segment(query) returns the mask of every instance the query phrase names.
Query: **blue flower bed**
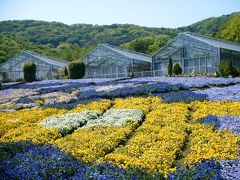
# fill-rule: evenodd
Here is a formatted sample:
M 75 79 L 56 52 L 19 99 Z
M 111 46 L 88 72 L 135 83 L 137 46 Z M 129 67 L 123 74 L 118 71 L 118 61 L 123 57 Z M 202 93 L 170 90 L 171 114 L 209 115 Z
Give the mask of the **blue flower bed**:
M 86 167 L 83 163 L 72 158 L 71 156 L 65 155 L 65 153 L 49 145 L 34 145 L 30 143 L 26 147 L 22 149 L 22 152 L 16 154 L 11 158 L 2 162 L 1 165 L 1 171 L 4 172 L 4 176 L 10 179 L 58 179 L 56 178 L 65 179 L 74 176 L 77 171 L 84 171 Z M 14 144 L 12 144 L 14 149 L 15 149 Z
M 222 168 L 221 170 L 221 174 L 223 179 L 237 179 L 235 180 L 239 179 L 240 175 L 240 160 L 239 158 L 236 160 L 224 160 L 220 162 Z
M 211 88 L 204 90 L 200 90 L 192 91 L 195 93 L 201 95 L 199 94 L 205 95 L 207 100 L 216 101 L 232 100 L 233 101 L 240 101 L 240 93 L 239 88 L 240 90 L 240 84 L 237 84 L 232 86 L 226 87 L 217 87 Z
M 219 117 L 211 115 L 208 116 L 204 118 L 201 118 L 197 120 L 199 122 L 211 124 L 213 124 L 218 130 L 227 129 L 232 132 L 240 136 L 240 116 L 227 116 L 227 115 Z
M 65 153 L 57 148 L 50 145 L 35 145 L 30 142 L 18 142 L 16 143 L 1 143 L 0 146 L 1 153 L 0 170 L 0 179 L 98 179 L 96 180 L 105 179 L 161 179 L 164 177 L 159 173 L 147 173 L 145 170 L 130 168 L 127 170 L 110 163 L 91 164 L 87 164 L 81 161 L 75 159 L 71 156 Z
M 180 168 L 182 167 L 177 167 L 177 169 L 175 172 L 171 173 L 168 175 L 168 179 L 173 180 L 193 179 L 202 180 L 202 179 L 206 179 L 217 180 L 222 179 L 221 172 L 221 166 L 219 162 L 216 162 L 211 160 L 209 161 L 204 161 L 201 163 L 197 163 L 192 167 Z
M 143 169 L 130 168 L 126 169 L 122 168 L 110 163 L 91 164 L 87 164 L 81 161 L 75 159 L 57 148 L 50 145 L 38 144 L 40 145 L 35 145 L 30 142 L 26 142 L 9 143 L 0 143 L 0 179 L 84 179 L 108 180 L 123 179 L 165 179 L 160 173 L 149 173 Z M 206 161 L 202 161 L 201 163 L 197 163 L 192 166 L 188 166 L 184 168 L 178 167 L 176 171 L 168 174 L 168 179 L 172 180 L 189 179 L 229 179 L 238 179 L 240 176 L 240 159 L 235 160 L 225 160 L 218 162 L 212 160 Z
M 239 179 L 240 175 L 240 159 L 236 159 L 238 160 L 225 160 L 218 162 L 213 161 L 215 160 L 202 161 L 201 163 L 197 163 L 190 167 L 188 166 L 184 168 L 178 167 L 176 171 L 169 174 L 168 175 L 168 179 L 173 180 L 192 179 L 203 180 L 201 179 L 221 180 L 225 179 L 230 180 L 235 180 Z
M 192 102 L 198 100 L 206 100 L 207 96 L 203 94 L 198 94 L 193 91 L 180 91 L 178 92 L 172 92 L 168 93 L 154 94 L 157 96 L 161 97 L 165 103 L 179 102 L 183 102 L 187 103 Z

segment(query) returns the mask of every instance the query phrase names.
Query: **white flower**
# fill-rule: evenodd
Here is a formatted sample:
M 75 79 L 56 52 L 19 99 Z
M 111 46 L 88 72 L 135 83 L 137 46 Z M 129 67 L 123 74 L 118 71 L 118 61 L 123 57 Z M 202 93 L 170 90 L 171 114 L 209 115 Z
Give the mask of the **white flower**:
M 65 135 L 86 124 L 89 121 L 98 118 L 100 114 L 99 113 L 94 111 L 87 110 L 79 113 L 67 113 L 63 115 L 59 115 L 48 118 L 41 122 L 40 125 L 47 128 L 51 128 L 58 129 L 61 134 Z
M 103 114 L 104 115 L 97 119 L 93 119 L 89 120 L 85 126 L 82 127 L 86 127 L 92 126 L 111 125 L 116 125 L 121 126 L 125 125 L 128 121 L 133 121 L 138 122 L 138 123 L 142 121 L 144 115 L 143 114 L 142 110 L 138 109 L 111 109 L 107 111 Z

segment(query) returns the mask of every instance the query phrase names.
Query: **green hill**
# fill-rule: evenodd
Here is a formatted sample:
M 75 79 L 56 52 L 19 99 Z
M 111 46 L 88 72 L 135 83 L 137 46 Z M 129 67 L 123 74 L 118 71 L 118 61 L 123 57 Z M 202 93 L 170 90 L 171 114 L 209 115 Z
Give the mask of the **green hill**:
M 156 28 L 146 27 L 129 24 L 96 25 L 86 24 L 80 24 L 68 25 L 57 22 L 50 22 L 30 20 L 22 20 L 4 21 L 0 22 L 0 62 L 3 62 L 9 58 L 23 50 L 32 50 L 41 53 L 70 61 L 74 59 L 78 59 L 94 48 L 98 44 L 103 43 L 107 43 L 112 45 L 119 46 L 144 53 L 152 54 L 179 33 L 185 31 L 189 31 L 205 35 L 223 37 L 218 34 L 221 28 L 234 17 L 240 14 L 240 12 L 236 13 L 233 13 L 229 15 L 224 15 L 220 17 L 212 17 L 185 27 L 175 28 Z

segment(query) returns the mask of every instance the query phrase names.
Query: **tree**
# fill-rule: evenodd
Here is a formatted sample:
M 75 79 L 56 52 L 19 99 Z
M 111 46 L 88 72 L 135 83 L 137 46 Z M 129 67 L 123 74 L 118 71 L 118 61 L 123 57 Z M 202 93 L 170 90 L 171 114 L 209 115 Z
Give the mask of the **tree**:
M 83 61 L 77 60 L 75 61 L 73 61 L 68 64 L 69 78 L 72 79 L 79 79 L 84 77 L 85 73 L 85 65 Z
M 230 19 L 227 23 L 223 25 L 218 34 L 218 37 L 222 38 L 226 40 L 238 43 L 240 43 L 240 16 L 239 14 L 234 17 L 235 18 Z
M 168 74 L 171 78 L 172 74 L 173 66 L 172 59 L 170 56 L 169 58 L 168 61 L 169 59 L 168 70 Z
M 237 69 L 237 68 L 234 67 L 231 60 L 230 60 L 226 63 L 222 63 L 218 65 L 217 71 L 219 75 L 223 77 L 228 77 L 226 76 L 233 75 L 231 76 L 236 77 L 240 75 L 240 73 Z
M 34 62 L 29 62 L 25 64 L 24 65 L 23 69 L 24 75 L 24 81 L 27 82 L 32 82 L 36 80 L 36 66 Z
M 178 64 L 175 64 L 173 68 L 173 72 L 175 75 L 179 75 L 182 74 L 182 70 L 181 66 L 177 63 Z
M 155 53 L 161 48 L 166 45 L 169 41 L 170 40 L 171 40 L 170 36 L 166 35 L 160 35 L 155 37 L 154 36 L 155 41 L 154 43 L 148 46 L 148 54 L 153 55 Z
M 150 36 L 140 37 L 129 42 L 121 45 L 122 48 L 124 48 L 138 52 L 144 53 L 152 55 L 153 54 L 166 44 L 170 39 L 170 37 L 166 35 L 161 35 L 155 36 L 157 35 L 152 35 Z
M 67 67 L 65 65 L 64 70 L 64 76 L 67 77 L 68 77 L 69 74 L 68 71 Z

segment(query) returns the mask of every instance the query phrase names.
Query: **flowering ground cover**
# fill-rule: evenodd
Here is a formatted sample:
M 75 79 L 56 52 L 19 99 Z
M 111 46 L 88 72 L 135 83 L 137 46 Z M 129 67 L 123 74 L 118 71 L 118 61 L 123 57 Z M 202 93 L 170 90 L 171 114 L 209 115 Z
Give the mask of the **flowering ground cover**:
M 164 102 L 175 102 L 182 101 L 187 102 L 197 100 L 225 100 L 229 99 L 238 101 L 240 96 L 239 88 L 240 78 L 217 78 L 195 77 L 188 78 L 180 77 L 167 78 L 163 77 L 151 77 L 149 78 L 139 78 L 120 80 L 122 79 L 93 79 L 71 80 L 52 80 L 35 82 L 23 84 L 7 89 L 0 91 L 0 103 L 1 111 L 10 111 L 28 108 L 38 107 L 71 108 L 80 103 L 87 101 L 94 101 L 100 99 L 110 99 L 118 97 L 123 98 L 123 97 L 147 95 L 153 95 L 160 96 Z
M 86 80 L 82 82 L 78 80 L 39 82 L 24 85 L 20 88 L 0 90 L 1 97 L 0 128 L 0 179 L 238 179 L 240 175 L 240 104 L 239 97 L 240 87 L 238 83 L 239 79 L 208 78 L 188 78 L 169 78 L 140 78 L 129 80 L 96 80 L 95 82 Z M 91 97 L 91 102 L 79 103 L 83 100 Z M 139 94 L 146 94 L 141 97 L 127 97 Z M 208 89 L 195 89 L 202 86 Z M 19 93 L 15 98 L 13 93 Z M 175 91 L 170 93 L 168 88 Z M 168 93 L 159 93 L 161 91 Z

